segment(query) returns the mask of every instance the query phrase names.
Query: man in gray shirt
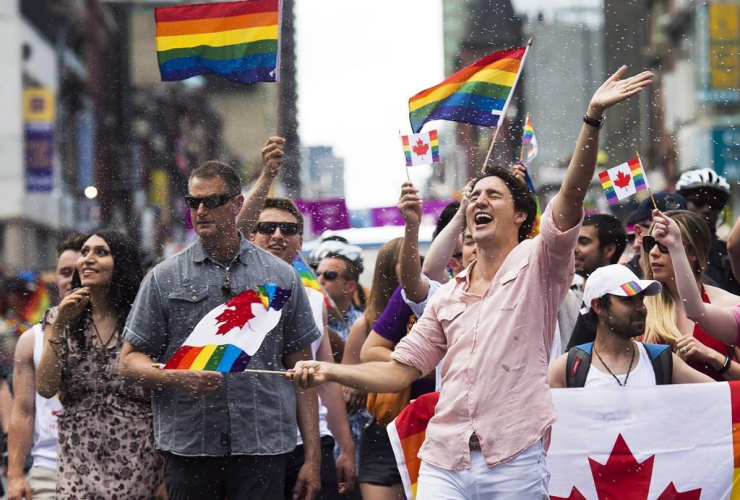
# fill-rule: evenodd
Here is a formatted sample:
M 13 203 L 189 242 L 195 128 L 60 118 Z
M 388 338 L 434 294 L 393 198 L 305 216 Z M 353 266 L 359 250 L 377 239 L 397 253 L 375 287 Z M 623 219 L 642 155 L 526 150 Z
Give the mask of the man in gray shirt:
M 191 173 L 187 201 L 198 238 L 193 245 L 154 268 L 143 281 L 124 330 L 120 370 L 125 379 L 152 389 L 155 441 L 165 458 L 165 480 L 170 499 L 269 499 L 282 497 L 287 456 L 296 446 L 296 415 L 308 456 L 318 457 L 318 406 L 315 392 L 298 392 L 280 376 L 185 370 L 160 370 L 156 364 L 166 362 L 183 343 L 198 322 L 211 310 L 244 291 L 269 282 L 291 292 L 277 327 L 269 332 L 249 363 L 249 369 L 286 370 L 300 360 L 312 359 L 310 345 L 319 335 L 301 280 L 288 264 L 251 244 L 236 229 L 236 217 L 243 202 L 240 179 L 233 168 L 218 162 L 207 162 Z M 320 462 L 306 461 L 298 479 L 295 498 L 313 499 L 319 487 Z M 271 138 L 263 151 L 266 166 L 282 161 L 282 139 Z

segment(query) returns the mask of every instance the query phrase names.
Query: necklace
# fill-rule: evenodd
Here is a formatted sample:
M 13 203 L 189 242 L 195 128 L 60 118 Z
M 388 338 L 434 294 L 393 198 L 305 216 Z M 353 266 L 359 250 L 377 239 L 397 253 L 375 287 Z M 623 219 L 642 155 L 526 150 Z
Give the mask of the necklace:
M 103 342 L 102 338 L 100 334 L 94 321 L 92 321 L 92 326 L 98 340 L 99 340 L 100 344 L 102 347 L 103 352 L 107 355 L 108 347 L 111 341 L 115 336 L 115 330 L 113 333 L 109 338 L 107 342 Z
M 607 370 L 612 377 L 616 380 L 619 385 L 623 387 L 627 385 L 628 380 L 633 364 L 635 356 L 635 346 L 633 345 L 632 353 L 631 358 L 625 380 L 622 384 L 618 378 L 606 364 L 599 354 L 596 349 L 595 343 L 593 349 L 597 356 L 600 361 Z

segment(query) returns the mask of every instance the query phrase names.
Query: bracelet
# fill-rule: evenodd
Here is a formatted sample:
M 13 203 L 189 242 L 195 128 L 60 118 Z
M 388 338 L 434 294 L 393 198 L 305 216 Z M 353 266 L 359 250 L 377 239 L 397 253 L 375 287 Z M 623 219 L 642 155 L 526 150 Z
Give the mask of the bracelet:
M 605 118 L 604 114 L 600 119 L 595 119 L 590 117 L 586 114 L 584 114 L 583 118 L 583 122 L 589 125 L 598 129 L 600 129 L 604 126 Z
M 729 355 L 727 355 L 722 367 L 716 371 L 718 375 L 722 375 L 728 371 L 731 365 L 731 359 Z

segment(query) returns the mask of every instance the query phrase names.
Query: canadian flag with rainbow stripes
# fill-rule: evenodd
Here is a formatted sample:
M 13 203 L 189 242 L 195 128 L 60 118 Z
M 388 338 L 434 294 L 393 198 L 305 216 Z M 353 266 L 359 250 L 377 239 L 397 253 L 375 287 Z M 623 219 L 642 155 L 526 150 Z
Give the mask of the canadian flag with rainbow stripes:
M 599 173 L 599 179 L 609 204 L 615 203 L 649 187 L 647 176 L 642 165 L 639 155 L 625 163 L 607 170 Z
M 277 326 L 282 316 L 283 308 L 291 296 L 291 290 L 281 288 L 274 284 L 266 283 L 258 286 L 256 290 L 246 290 L 213 309 L 201 319 L 180 348 L 175 352 L 163 368 L 168 369 L 203 370 L 226 372 L 238 372 L 243 371 L 262 343 L 267 334 Z
M 732 500 L 740 498 L 740 382 L 587 389 L 555 389 L 551 394 L 559 416 L 552 430 L 547 462 L 551 474 L 549 493 L 551 500 Z M 408 499 L 415 498 L 420 461 L 417 457 L 429 421 L 434 414 L 439 393 L 432 393 L 415 400 L 387 427 Z

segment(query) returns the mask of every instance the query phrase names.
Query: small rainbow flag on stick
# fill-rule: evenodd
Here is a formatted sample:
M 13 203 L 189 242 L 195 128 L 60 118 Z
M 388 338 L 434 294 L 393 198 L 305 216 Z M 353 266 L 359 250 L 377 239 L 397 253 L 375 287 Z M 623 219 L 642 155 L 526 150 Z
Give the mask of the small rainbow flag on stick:
M 247 290 L 210 311 L 197 325 L 182 345 L 165 365 L 163 369 L 198 370 L 206 370 L 224 372 L 240 372 L 245 370 L 252 356 L 256 353 L 267 334 L 276 327 L 282 315 L 283 308 L 291 296 L 291 291 L 281 288 L 274 284 L 265 283 L 254 290 Z
M 292 264 L 293 268 L 298 274 L 301 279 L 304 286 L 318 291 L 324 295 L 325 304 L 328 309 L 337 309 L 337 308 L 316 277 L 310 268 L 305 262 L 299 252 L 295 257 Z
M 521 162 L 531 163 L 538 154 L 538 146 L 532 123 L 530 119 L 529 113 L 527 113 L 522 141 L 522 148 L 520 158 Z M 525 151 L 526 153 L 526 160 L 525 157 Z
M 428 165 L 434 163 L 439 162 L 440 158 L 439 153 L 439 145 L 438 134 L 436 130 L 432 130 L 418 134 L 402 135 L 401 138 L 407 167 L 419 165 Z
M 608 203 L 612 204 L 629 197 L 642 190 L 649 189 L 648 179 L 643 167 L 639 155 L 625 163 L 607 170 L 599 173 L 599 179 L 604 190 Z
M 409 100 L 410 121 L 413 132 L 418 134 L 426 122 L 433 120 L 446 120 L 488 127 L 497 126 L 504 115 L 521 72 L 528 47 L 521 47 L 494 53 L 459 71 L 435 86 L 418 93 Z
M 198 75 L 211 74 L 239 83 L 274 82 L 279 81 L 280 32 L 282 5 L 281 0 L 249 0 L 244 1 L 188 5 L 155 8 L 157 56 L 163 81 L 174 81 L 186 79 Z

